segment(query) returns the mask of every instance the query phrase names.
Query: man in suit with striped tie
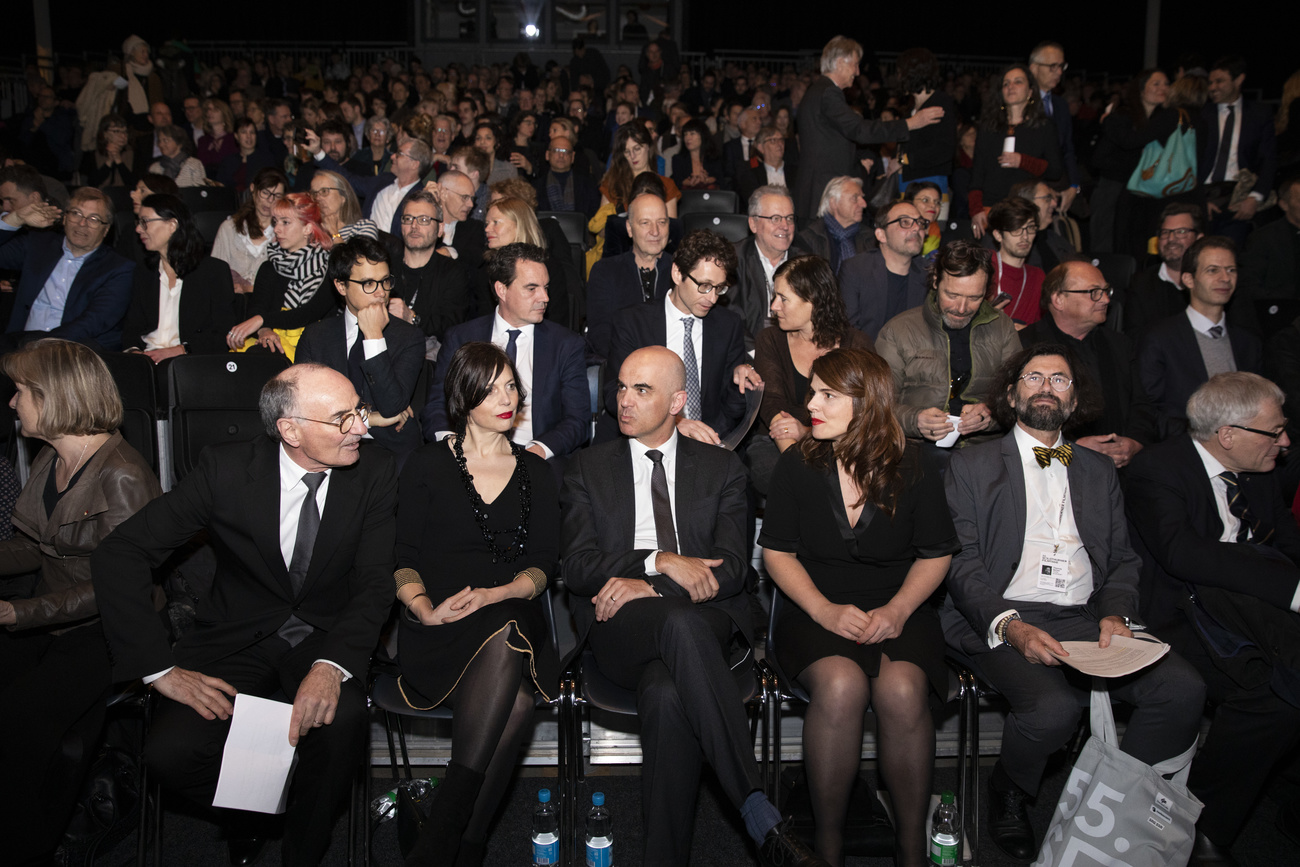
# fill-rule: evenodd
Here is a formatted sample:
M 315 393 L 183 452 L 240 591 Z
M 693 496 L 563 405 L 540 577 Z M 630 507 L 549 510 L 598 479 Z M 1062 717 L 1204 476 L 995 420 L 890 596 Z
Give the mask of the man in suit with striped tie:
M 1240 371 L 1218 374 L 1194 392 L 1187 405 L 1190 433 L 1140 452 L 1128 469 L 1129 513 L 1136 548 L 1143 558 L 1142 614 L 1153 630 L 1200 670 L 1216 708 L 1213 725 L 1190 773 L 1189 788 L 1204 802 L 1192 864 L 1231 864 L 1228 849 L 1251 814 L 1272 771 L 1300 744 L 1300 616 L 1300 529 L 1282 497 L 1275 466 L 1279 452 L 1290 445 L 1282 408 L 1284 392 L 1263 377 Z M 1284 809 L 1278 818 L 1289 834 L 1300 833 L 1300 815 Z

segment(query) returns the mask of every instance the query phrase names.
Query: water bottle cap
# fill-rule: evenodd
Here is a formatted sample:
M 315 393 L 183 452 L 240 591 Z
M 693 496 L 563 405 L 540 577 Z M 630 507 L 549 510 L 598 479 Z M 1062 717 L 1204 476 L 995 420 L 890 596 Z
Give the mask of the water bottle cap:
M 592 796 L 592 804 L 595 806 L 603 806 L 605 802 L 605 796 L 603 792 L 595 792 Z
M 946 804 L 955 804 L 955 797 L 953 792 L 949 791 L 944 791 L 941 796 L 941 803 Z
M 549 789 L 542 788 L 538 793 L 538 799 L 540 803 L 548 803 L 551 799 L 551 794 Z

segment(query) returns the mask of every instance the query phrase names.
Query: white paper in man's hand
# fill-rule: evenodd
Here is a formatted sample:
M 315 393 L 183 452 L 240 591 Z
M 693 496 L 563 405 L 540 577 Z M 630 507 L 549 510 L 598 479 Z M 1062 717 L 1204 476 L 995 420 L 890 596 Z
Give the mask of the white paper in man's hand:
M 213 806 L 274 814 L 282 813 L 286 805 L 289 780 L 296 758 L 296 749 L 289 744 L 289 728 L 293 705 L 241 693 L 235 697 L 230 730 L 225 746 Z
M 1069 656 L 1057 656 L 1061 661 L 1086 674 L 1101 677 L 1121 677 L 1135 672 L 1153 664 L 1169 652 L 1171 646 L 1158 640 L 1112 636 L 1110 646 L 1102 649 L 1096 641 L 1065 641 L 1060 643 Z

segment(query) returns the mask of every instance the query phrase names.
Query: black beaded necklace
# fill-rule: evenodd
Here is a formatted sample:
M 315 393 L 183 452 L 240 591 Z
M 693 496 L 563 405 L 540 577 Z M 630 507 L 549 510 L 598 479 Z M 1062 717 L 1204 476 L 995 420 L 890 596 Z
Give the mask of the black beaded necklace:
M 516 471 L 519 476 L 520 517 L 517 526 L 496 531 L 491 530 L 488 525 L 487 507 L 473 484 L 473 476 L 469 473 L 462 446 L 463 436 L 454 436 L 453 441 L 453 451 L 476 521 L 492 555 L 492 563 L 511 562 L 519 558 L 525 550 L 531 504 L 531 483 L 527 466 L 522 456 L 524 449 L 517 444 L 511 443 L 511 450 L 516 462 Z M 514 535 L 514 541 L 503 551 L 497 546 L 496 535 L 512 531 Z

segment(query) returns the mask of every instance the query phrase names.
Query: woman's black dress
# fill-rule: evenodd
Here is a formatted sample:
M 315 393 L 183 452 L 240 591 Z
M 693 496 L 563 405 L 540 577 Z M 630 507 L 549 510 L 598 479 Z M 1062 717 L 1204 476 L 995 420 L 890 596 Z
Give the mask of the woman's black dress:
M 434 607 L 466 587 L 493 587 L 508 584 L 526 567 L 540 568 L 553 581 L 558 560 L 559 532 L 558 493 L 552 470 L 541 457 L 525 452 L 509 483 L 486 510 L 499 550 L 505 550 L 513 541 L 521 513 L 521 492 L 526 471 L 531 502 L 524 553 L 512 562 L 493 562 L 448 441 L 428 444 L 410 455 L 400 476 L 397 521 L 397 567 L 417 570 Z M 550 642 L 543 608 L 545 597 L 530 600 L 512 599 L 485 607 L 454 623 L 427 627 L 403 616 L 399 632 L 399 662 L 402 672 L 399 684 L 409 705 L 422 710 L 441 704 L 456 686 L 469 663 L 488 640 L 505 628 L 512 648 L 529 656 L 529 673 L 537 690 L 548 700 L 557 695 L 558 657 Z
M 914 560 L 954 554 L 960 549 L 938 470 L 917 445 L 908 443 L 901 463 L 904 485 L 893 520 L 867 502 L 855 527 L 849 525 L 834 464 L 827 468 L 807 465 L 797 447 L 787 449 L 778 462 L 770 486 L 759 545 L 796 555 L 817 588 L 833 604 L 854 604 L 865 612 L 887 604 L 900 589 Z M 937 695 L 945 695 L 948 680 L 943 661 L 945 645 L 935 608 L 927 602 L 917 608 L 898 637 L 876 644 L 860 644 L 827 631 L 795 604 L 785 605 L 774 628 L 773 641 L 781 668 L 795 678 L 814 661 L 830 656 L 843 656 L 856 662 L 869 677 L 879 676 L 880 656 L 916 663 L 925 673 Z

